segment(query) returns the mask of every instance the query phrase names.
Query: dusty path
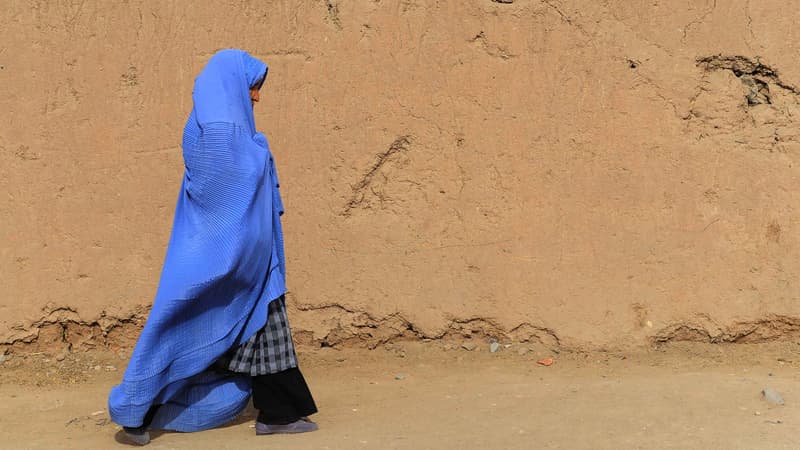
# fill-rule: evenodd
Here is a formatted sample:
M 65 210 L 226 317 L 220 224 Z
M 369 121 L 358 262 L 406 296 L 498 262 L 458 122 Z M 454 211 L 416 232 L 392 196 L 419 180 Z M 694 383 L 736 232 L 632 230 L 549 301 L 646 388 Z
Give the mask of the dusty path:
M 439 343 L 397 345 L 376 351 L 323 349 L 303 353 L 304 368 L 320 407 L 320 431 L 306 435 L 256 438 L 252 425 L 252 412 L 228 427 L 195 434 L 164 433 L 155 437 L 149 449 L 260 448 L 305 449 L 421 449 L 637 448 L 760 449 L 800 448 L 800 345 L 684 346 L 634 355 L 557 353 L 555 365 L 543 368 L 534 362 L 546 353 L 539 348 L 520 356 L 517 344 L 492 355 L 484 345 L 472 352 L 461 349 L 443 350 Z M 119 379 L 127 354 L 98 353 L 70 355 L 60 362 L 47 355 L 15 356 L 0 366 L 0 448 L 28 449 L 78 448 L 85 449 L 130 448 L 114 441 L 119 428 L 107 421 L 105 401 L 108 388 Z M 781 391 L 787 405 L 770 407 L 758 394 L 767 385 Z

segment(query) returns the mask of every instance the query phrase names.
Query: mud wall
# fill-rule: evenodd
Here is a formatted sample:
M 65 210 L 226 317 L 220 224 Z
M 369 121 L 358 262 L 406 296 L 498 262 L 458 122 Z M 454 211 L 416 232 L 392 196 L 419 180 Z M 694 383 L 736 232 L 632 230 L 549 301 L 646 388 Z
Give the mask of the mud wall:
M 182 171 L 180 135 L 188 111 L 193 78 L 216 49 L 243 47 L 271 66 L 256 114 L 257 126 L 269 136 L 283 179 L 292 325 L 299 340 L 330 345 L 354 342 L 373 344 L 398 337 L 437 338 L 476 333 L 581 348 L 623 348 L 674 339 L 735 342 L 790 338 L 800 335 L 798 205 L 798 118 L 800 14 L 780 1 L 679 2 L 543 0 L 397 1 L 242 1 L 218 3 L 118 1 L 7 1 L 0 12 L 4 30 L 0 48 L 0 194 L 0 344 L 66 342 L 84 346 L 129 343 L 144 320 L 157 285 Z

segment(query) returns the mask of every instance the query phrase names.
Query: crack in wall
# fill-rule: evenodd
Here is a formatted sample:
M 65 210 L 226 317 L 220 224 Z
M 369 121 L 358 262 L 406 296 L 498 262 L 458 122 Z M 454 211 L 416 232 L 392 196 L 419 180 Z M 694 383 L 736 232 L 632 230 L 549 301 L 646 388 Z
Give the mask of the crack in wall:
M 302 58 L 307 62 L 313 59 L 311 54 L 307 51 L 302 49 L 292 48 L 286 49 L 280 49 L 266 52 L 252 53 L 252 55 L 256 57 L 264 60 L 268 60 L 275 57 L 295 57 Z
M 745 14 L 747 21 L 747 28 L 750 38 L 745 37 L 745 42 L 748 47 L 751 51 L 753 50 L 752 45 L 750 41 L 757 41 L 757 40 L 752 28 L 753 19 L 750 13 L 750 0 L 747 0 L 745 4 Z
M 642 70 L 637 70 L 642 68 L 642 62 L 631 58 L 617 58 L 622 60 L 628 67 L 630 69 L 634 70 L 634 77 L 643 83 L 653 88 L 653 94 L 665 103 L 670 106 L 675 116 L 679 119 L 683 119 L 683 117 L 678 110 L 678 108 L 671 99 L 662 94 L 663 88 L 650 77 L 644 74 Z
M 505 47 L 495 44 L 489 42 L 484 32 L 480 31 L 476 36 L 469 40 L 470 43 L 476 44 L 482 48 L 489 56 L 496 57 L 505 60 L 511 59 L 517 57 L 518 55 L 510 52 Z
M 570 25 L 574 25 L 571 18 L 562 11 L 561 10 L 558 5 L 553 4 L 553 2 L 549 0 L 542 0 L 542 3 L 546 5 L 557 13 L 560 17 L 562 21 Z
M 645 35 L 629 24 L 627 22 L 624 18 L 619 17 L 613 6 L 612 8 L 606 1 L 601 1 L 600 6 L 605 10 L 605 14 L 610 17 L 610 20 L 622 26 L 636 39 L 664 53 L 672 58 L 675 57 L 674 52 L 668 48 L 657 42 L 652 41 L 653 36 Z
M 401 339 L 430 340 L 465 339 L 483 338 L 498 340 L 509 340 L 515 342 L 535 342 L 555 348 L 561 348 L 561 340 L 554 330 L 543 326 L 535 325 L 529 322 L 523 322 L 507 330 L 490 319 L 478 317 L 464 318 L 452 318 L 436 332 L 426 332 L 398 311 L 382 317 L 377 317 L 365 311 L 351 309 L 337 303 L 328 303 L 319 305 L 301 304 L 296 306 L 299 311 L 308 312 L 331 312 L 331 317 L 325 320 L 331 322 L 331 327 L 320 337 L 313 337 L 312 333 L 301 330 L 296 338 L 306 344 L 318 345 L 322 347 L 333 347 L 341 345 L 365 345 L 371 349 Z
M 397 154 L 408 151 L 413 139 L 413 135 L 404 135 L 395 139 L 387 150 L 378 154 L 374 163 L 366 172 L 358 183 L 352 187 L 352 193 L 350 199 L 346 204 L 342 213 L 343 216 L 349 216 L 353 209 L 362 207 L 365 201 L 365 195 L 368 190 L 380 198 L 381 194 L 372 189 L 373 179 L 380 169 Z
M 328 18 L 340 32 L 343 29 L 340 18 L 339 13 L 338 4 L 330 0 L 325 0 L 325 4 L 327 9 L 327 14 Z
M 689 29 L 693 26 L 704 22 L 715 10 L 717 6 L 717 0 L 713 0 L 713 3 L 710 9 L 703 14 L 700 18 L 689 22 L 688 24 L 684 26 L 683 30 L 682 42 L 685 42 Z
M 766 100 L 767 104 L 772 102 L 769 92 L 769 83 L 773 84 L 795 95 L 800 95 L 800 90 L 796 87 L 785 82 L 781 79 L 777 70 L 761 62 L 758 58 L 754 60 L 740 55 L 715 55 L 697 58 L 697 65 L 708 72 L 716 70 L 727 70 L 732 72 L 737 78 L 741 79 L 743 84 L 751 90 L 748 96 L 748 104 L 759 104 L 758 100 Z
M 300 328 L 292 331 L 299 343 L 324 347 L 351 346 L 364 346 L 370 349 L 401 340 L 451 340 L 478 339 L 524 343 L 535 343 L 556 349 L 568 349 L 555 329 L 525 321 L 510 328 L 503 327 L 490 318 L 479 317 L 451 318 L 435 332 L 426 331 L 399 312 L 379 316 L 337 303 L 328 303 L 319 305 L 303 304 L 296 305 L 297 310 L 308 313 L 326 313 L 330 315 L 319 322 L 325 324 L 326 328 L 321 335 L 315 335 L 313 331 Z M 147 308 L 142 308 L 124 317 L 111 317 L 104 313 L 96 320 L 82 320 L 74 309 L 67 307 L 52 308 L 44 317 L 26 326 L 19 325 L 12 328 L 20 332 L 17 336 L 0 343 L 1 347 L 33 348 L 47 350 L 67 347 L 72 350 L 88 350 L 100 347 L 117 346 L 133 346 L 147 317 Z M 681 321 L 666 326 L 648 338 L 650 344 L 656 347 L 673 342 L 693 342 L 717 344 L 734 343 L 758 343 L 792 341 L 800 339 L 800 318 L 784 315 L 770 315 L 761 319 L 736 322 L 725 327 L 717 325 L 707 315 L 700 315 L 706 324 L 689 321 Z
M 688 113 L 681 118 L 685 120 L 687 133 L 696 133 L 697 141 L 708 138 L 725 139 L 731 144 L 743 146 L 747 150 L 757 149 L 783 153 L 793 151 L 798 146 L 795 118 L 800 105 L 800 89 L 781 78 L 777 69 L 764 63 L 758 58 L 751 58 L 740 55 L 718 55 L 696 57 L 696 65 L 703 70 L 696 92 L 689 100 Z M 729 78 L 713 75 L 719 73 L 731 74 Z M 736 81 L 742 85 L 741 91 L 735 86 Z
M 67 306 L 57 306 L 48 305 L 43 308 L 44 317 L 28 324 L 18 324 L 11 327 L 12 334 L 0 343 L 0 346 L 66 347 L 72 349 L 87 349 L 124 342 L 133 343 L 148 315 L 149 308 L 140 307 L 124 317 L 117 317 L 109 316 L 104 310 L 96 320 L 86 320 L 81 318 L 75 309 Z
M 578 11 L 579 9 L 572 11 L 572 15 L 565 13 L 562 9 L 563 5 L 558 2 L 554 2 L 553 0 L 541 0 L 541 4 L 545 5 L 549 9 L 556 13 L 561 21 L 562 22 L 572 27 L 576 30 L 583 36 L 590 39 L 594 38 L 594 33 L 591 33 L 585 29 L 578 19 L 582 18 Z
M 770 315 L 763 319 L 748 321 L 737 322 L 725 327 L 719 327 L 714 325 L 710 327 L 692 323 L 677 323 L 666 327 L 650 338 L 651 343 L 657 346 L 665 343 L 686 341 L 718 344 L 725 343 L 761 343 L 779 341 L 788 341 L 795 340 L 800 337 L 800 318 L 782 315 Z

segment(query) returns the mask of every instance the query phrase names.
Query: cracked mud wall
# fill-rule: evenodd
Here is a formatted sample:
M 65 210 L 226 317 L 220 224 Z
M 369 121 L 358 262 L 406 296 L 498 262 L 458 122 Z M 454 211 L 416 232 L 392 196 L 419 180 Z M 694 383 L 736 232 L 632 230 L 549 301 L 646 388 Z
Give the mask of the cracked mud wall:
M 274 148 L 283 184 L 292 324 L 298 339 L 319 344 L 378 343 L 400 337 L 439 338 L 474 334 L 579 348 L 622 348 L 680 339 L 730 343 L 795 338 L 800 334 L 798 206 L 798 88 L 800 80 L 798 13 L 779 1 L 669 2 L 544 0 L 484 1 L 248 1 L 201 7 L 192 2 L 128 2 L 55 1 L 11 2 L 0 11 L 5 30 L 0 46 L 0 97 L 5 100 L 0 142 L 0 344 L 66 342 L 84 347 L 128 344 L 145 319 L 156 288 L 182 171 L 179 135 L 189 110 L 192 80 L 211 54 L 221 47 L 241 47 L 266 61 L 271 69 L 255 118 Z

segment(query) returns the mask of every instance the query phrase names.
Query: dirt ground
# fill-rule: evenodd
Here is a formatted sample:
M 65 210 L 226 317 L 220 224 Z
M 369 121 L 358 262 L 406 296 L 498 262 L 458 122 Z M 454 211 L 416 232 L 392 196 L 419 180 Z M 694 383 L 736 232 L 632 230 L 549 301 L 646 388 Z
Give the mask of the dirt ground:
M 255 437 L 252 410 L 228 426 L 200 433 L 155 433 L 149 449 L 259 448 L 306 449 L 472 449 L 512 449 L 549 448 L 578 449 L 775 449 L 800 447 L 797 425 L 800 421 L 800 344 L 721 345 L 681 344 L 634 354 L 598 353 L 555 353 L 545 348 L 516 343 L 491 354 L 488 343 L 481 342 L 474 351 L 465 350 L 459 343 L 397 343 L 374 350 L 303 349 L 300 361 L 318 402 L 320 431 L 304 435 Z M 107 391 L 122 375 L 128 355 L 127 351 L 51 354 L 12 355 L 0 368 L 0 447 L 20 449 L 80 448 L 85 449 L 126 448 L 119 440 L 119 427 L 109 422 L 106 407 Z M 766 386 L 778 390 L 786 401 L 784 406 L 769 405 L 759 394 Z M 537 360 L 552 356 L 556 362 L 548 367 L 537 364 Z

